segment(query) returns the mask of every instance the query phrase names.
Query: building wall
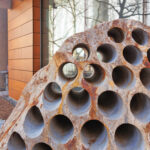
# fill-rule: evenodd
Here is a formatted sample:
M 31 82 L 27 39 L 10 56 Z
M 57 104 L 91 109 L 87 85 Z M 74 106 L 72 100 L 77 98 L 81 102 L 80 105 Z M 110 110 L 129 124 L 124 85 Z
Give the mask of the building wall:
M 36 71 L 40 69 L 40 0 L 13 0 L 12 9 L 8 10 L 8 73 L 8 80 L 9 92 L 9 96 L 17 100 L 18 100 L 22 92 L 22 91 L 33 75 Z

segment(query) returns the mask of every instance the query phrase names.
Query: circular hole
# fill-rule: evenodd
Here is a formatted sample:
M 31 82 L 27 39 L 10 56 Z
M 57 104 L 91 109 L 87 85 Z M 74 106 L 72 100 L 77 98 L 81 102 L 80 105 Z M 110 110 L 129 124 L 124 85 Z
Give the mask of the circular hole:
M 43 100 L 44 107 L 48 109 L 53 110 L 57 108 L 60 104 L 61 102 L 62 94 L 60 86 L 56 83 L 54 82 L 50 82 L 52 83 L 49 83 L 46 87 L 44 91 Z
M 127 61 L 133 65 L 137 65 L 141 63 L 142 61 L 142 54 L 140 50 L 136 47 L 131 45 L 130 45 L 126 47 L 125 47 L 123 51 L 123 55 L 126 60 Z
M 124 66 L 119 66 L 115 68 L 114 68 L 112 73 L 112 77 L 114 82 L 117 86 L 121 88 L 125 88 L 131 85 L 131 84 L 133 80 L 133 72 L 132 74 L 131 70 Z
M 84 69 L 83 75 L 85 80 L 92 83 L 102 82 L 104 80 L 105 76 L 105 72 L 103 68 L 96 64 L 89 64 L 91 65 L 86 65 L 86 67 Z
M 89 55 L 89 51 L 88 47 L 84 44 L 80 44 L 76 46 L 75 47 L 73 50 L 73 58 L 77 61 L 83 61 L 87 59 Z
M 67 101 L 68 103 L 69 108 L 72 113 L 76 115 L 82 115 L 86 112 L 87 112 L 90 106 L 90 98 L 88 92 L 84 89 L 80 87 L 76 87 L 72 89 L 71 89 L 68 95 Z
M 143 122 L 148 123 L 150 120 L 150 114 L 149 116 L 150 112 L 150 98 L 146 95 L 142 93 L 139 93 L 135 94 L 132 98 L 130 105 L 130 107 L 131 111 L 136 118 Z
M 143 68 L 140 73 L 140 78 L 143 85 L 149 90 L 150 90 L 150 68 Z
M 147 54 L 148 61 L 150 62 L 150 49 L 148 49 Z
M 48 145 L 44 143 L 39 143 L 35 145 L 32 150 L 52 150 L 52 148 Z
M 103 61 L 103 62 L 108 63 L 112 62 L 116 59 L 117 55 L 115 48 L 111 45 L 109 44 L 102 44 L 102 45 L 98 47 L 97 52 L 99 53 L 98 58 Z
M 8 143 L 8 150 L 26 150 L 25 142 L 24 141 L 18 133 L 14 132 L 11 136 Z
M 139 129 L 134 126 L 135 125 L 127 124 L 123 124 L 121 125 L 120 125 L 117 129 L 115 133 L 115 140 L 116 144 L 120 150 L 144 150 L 144 143 L 142 135 L 139 130 Z
M 28 112 L 25 119 L 24 124 L 24 130 L 27 136 L 31 138 L 34 138 L 38 136 L 42 133 L 44 127 L 44 123 L 42 115 L 38 107 L 34 106 L 28 111 Z
M 63 63 L 65 64 L 61 65 L 59 72 L 62 78 L 63 77 L 65 79 L 70 80 L 74 79 L 77 75 L 78 72 L 77 69 L 76 65 L 72 63 Z
M 106 91 L 104 92 L 99 96 L 98 101 L 98 105 L 100 110 L 105 116 L 110 118 L 111 119 L 115 119 L 119 118 L 122 113 L 122 105 L 123 105 L 121 97 L 116 93 L 112 91 Z
M 81 139 L 85 147 L 90 149 L 91 150 L 105 150 L 108 142 L 108 138 L 107 131 L 103 124 L 97 120 L 91 120 L 87 122 L 83 125 L 83 126 L 81 130 Z
M 148 41 L 148 36 L 147 32 L 146 32 L 143 30 L 139 28 L 135 29 L 132 31 L 132 36 L 135 41 L 139 44 L 141 45 L 145 45 Z
M 121 43 L 124 39 L 124 34 L 121 28 L 115 27 L 111 29 L 108 31 L 108 36 L 112 39 L 117 43 Z
M 66 116 L 62 115 L 56 115 L 55 118 L 54 116 L 50 122 L 50 127 L 49 125 L 50 131 L 51 136 L 56 143 L 59 143 L 64 144 L 68 142 L 72 136 L 74 131 L 74 129 L 71 121 Z

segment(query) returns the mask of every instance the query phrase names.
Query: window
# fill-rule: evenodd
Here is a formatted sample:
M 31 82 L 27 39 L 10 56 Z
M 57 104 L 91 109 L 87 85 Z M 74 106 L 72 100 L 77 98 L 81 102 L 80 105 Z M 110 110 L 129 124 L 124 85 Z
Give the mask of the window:
M 150 6 L 149 2 L 150 0 L 42 0 L 42 11 L 41 9 L 42 17 L 41 19 L 42 21 L 42 66 L 43 66 L 47 65 L 49 61 L 62 44 L 67 38 L 75 33 L 84 31 L 85 30 L 105 21 L 108 21 L 120 18 L 131 19 L 139 20 L 140 21 L 150 25 L 150 21 L 149 23 L 148 20 L 150 17 Z

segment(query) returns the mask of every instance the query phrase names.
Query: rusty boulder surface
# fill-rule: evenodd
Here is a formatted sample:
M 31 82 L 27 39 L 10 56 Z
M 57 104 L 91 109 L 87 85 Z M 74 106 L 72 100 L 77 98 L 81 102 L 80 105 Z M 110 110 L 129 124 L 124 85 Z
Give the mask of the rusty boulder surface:
M 150 56 L 150 27 L 146 26 L 139 22 L 131 20 L 117 20 L 97 25 L 93 28 L 81 33 L 76 34 L 65 41 L 62 46 L 47 66 L 38 71 L 33 77 L 24 90 L 17 105 L 3 126 L 0 132 L 0 149 L 3 150 L 60 150 L 150 150 L 150 105 Z M 63 72 L 63 68 L 66 63 L 71 63 L 75 65 L 77 70 L 74 76 L 67 78 Z M 73 56 L 73 51 L 77 48 L 82 48 L 86 50 L 88 54 L 86 59 L 81 61 L 76 60 Z M 88 64 L 94 69 L 93 74 L 86 76 L 85 69 Z M 100 59 L 96 54 L 100 53 Z

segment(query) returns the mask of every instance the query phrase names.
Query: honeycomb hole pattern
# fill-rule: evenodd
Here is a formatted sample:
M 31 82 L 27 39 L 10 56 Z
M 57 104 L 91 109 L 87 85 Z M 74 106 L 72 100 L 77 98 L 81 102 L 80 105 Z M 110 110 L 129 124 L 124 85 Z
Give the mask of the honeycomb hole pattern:
M 67 102 L 69 109 L 74 115 L 84 115 L 89 109 L 91 103 L 90 102 L 90 98 L 89 94 L 84 88 L 78 87 L 74 87 L 74 88 L 70 90 L 68 95 Z
M 81 139 L 85 147 L 91 150 L 105 150 L 107 146 L 108 142 L 108 136 L 107 131 L 103 124 L 97 120 L 90 120 L 86 122 L 83 126 L 81 130 Z
M 60 87 L 56 82 L 52 82 L 48 84 L 45 89 L 43 95 L 43 102 L 44 108 L 46 108 L 48 110 L 53 110 L 57 108 L 57 106 L 58 108 L 61 102 L 62 94 L 62 92 Z
M 149 90 L 150 90 L 150 68 L 143 68 L 140 73 L 140 78 L 142 83 L 145 87 L 146 88 Z
M 89 64 L 91 65 L 86 65 L 83 72 L 83 76 L 86 81 L 92 83 L 102 83 L 103 79 L 104 81 L 105 76 L 105 72 L 103 68 L 97 64 Z
M 52 150 L 52 148 L 48 145 L 44 143 L 39 143 L 35 145 L 32 150 Z
M 117 86 L 121 88 L 125 88 L 132 87 L 134 82 L 134 76 L 131 70 L 125 66 L 118 66 L 114 68 L 112 73 L 112 77 L 114 82 Z
M 23 125 L 25 133 L 29 138 L 33 138 L 37 137 L 42 133 L 44 126 L 44 121 L 41 113 L 38 107 L 34 106 L 33 106 L 28 112 L 25 118 L 24 125 Z
M 121 125 L 117 128 L 117 129 L 115 133 L 115 140 L 116 144 L 119 149 L 120 150 L 145 150 L 144 147 L 144 142 L 143 137 L 139 129 L 133 125 L 131 124 L 123 124 Z
M 150 98 L 146 95 L 143 93 L 136 93 L 132 98 L 131 102 L 130 103 L 130 107 L 131 111 L 135 117 L 136 118 L 141 121 L 145 123 L 148 123 L 150 120 Z
M 57 115 L 53 117 L 50 122 L 49 127 L 50 136 L 53 140 L 55 143 L 64 144 L 68 142 L 71 138 L 73 136 L 74 128 L 72 123 L 69 118 L 63 115 Z
M 132 36 L 133 38 L 138 44 L 143 45 L 147 44 L 148 40 L 148 36 L 147 32 L 142 29 L 138 28 L 134 29 L 132 32 Z
M 74 59 L 77 61 L 84 61 L 88 59 L 90 53 L 89 49 L 85 44 L 81 43 L 81 44 L 76 45 L 73 50 L 72 54 Z
M 142 54 L 140 50 L 136 47 L 132 45 L 128 45 L 130 46 L 126 46 L 123 51 L 123 55 L 126 61 L 133 65 L 137 65 L 141 63 L 142 61 Z
M 101 113 L 105 116 L 112 120 L 118 119 L 122 114 L 123 112 L 123 103 L 121 98 L 118 94 L 113 91 L 104 91 L 98 98 L 98 106 Z
M 17 133 L 16 132 L 12 133 L 12 135 L 10 137 L 8 144 L 8 150 L 26 150 L 25 142 L 24 141 L 20 135 Z
M 108 31 L 108 35 L 111 39 L 117 43 L 121 43 L 124 39 L 124 33 L 121 28 L 115 27 L 113 28 Z
M 59 74 L 63 79 L 67 80 L 71 80 L 75 79 L 78 73 L 78 71 L 76 65 L 72 63 L 68 62 L 67 62 L 63 64 L 62 64 L 59 69 Z

